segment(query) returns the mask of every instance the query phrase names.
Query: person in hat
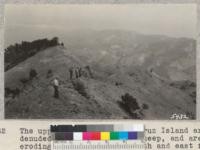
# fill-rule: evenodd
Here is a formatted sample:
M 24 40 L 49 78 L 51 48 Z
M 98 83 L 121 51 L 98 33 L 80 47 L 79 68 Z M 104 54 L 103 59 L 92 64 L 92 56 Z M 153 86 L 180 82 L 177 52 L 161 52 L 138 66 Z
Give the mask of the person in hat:
M 73 77 L 73 67 L 70 67 L 69 70 L 70 75 L 70 79 L 74 78 Z
M 53 81 L 54 92 L 54 96 L 55 98 L 59 98 L 59 82 L 58 77 L 55 77 Z

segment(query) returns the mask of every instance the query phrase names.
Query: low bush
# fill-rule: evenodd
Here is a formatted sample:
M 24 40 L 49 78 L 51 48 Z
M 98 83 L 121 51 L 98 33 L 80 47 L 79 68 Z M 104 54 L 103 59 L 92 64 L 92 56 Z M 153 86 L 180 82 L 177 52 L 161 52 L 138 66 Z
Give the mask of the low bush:
M 50 69 L 47 71 L 46 78 L 49 78 L 53 76 L 53 71 Z
M 142 107 L 144 109 L 149 109 L 149 106 L 147 104 L 143 104 Z
M 138 103 L 136 99 L 137 98 L 135 98 L 129 94 L 127 92 L 126 94 L 121 96 L 122 101 L 118 101 L 119 106 L 131 116 L 131 118 L 138 119 L 140 119 L 140 116 L 137 112 L 137 110 L 140 110 L 139 104 Z
M 37 77 L 37 73 L 35 69 L 31 69 L 29 73 L 29 79 L 32 80 L 32 79 Z
M 29 83 L 30 80 L 27 78 L 21 78 L 20 81 L 23 85 L 24 86 Z
M 86 98 L 89 98 L 89 96 L 86 91 L 86 89 L 84 85 L 84 83 L 79 80 L 75 81 L 72 82 L 72 83 L 74 87 L 75 90 L 80 94 Z

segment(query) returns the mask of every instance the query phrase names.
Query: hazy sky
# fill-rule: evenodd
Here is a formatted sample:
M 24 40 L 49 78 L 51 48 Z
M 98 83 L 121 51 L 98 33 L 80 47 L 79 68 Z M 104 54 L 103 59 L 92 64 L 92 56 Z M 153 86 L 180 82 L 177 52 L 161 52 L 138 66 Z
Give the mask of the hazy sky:
M 195 37 L 197 16 L 196 18 L 196 4 L 123 4 L 121 5 L 117 4 L 113 5 L 95 4 L 85 4 L 79 5 L 75 4 L 71 5 L 67 4 L 63 5 L 42 5 L 38 4 L 36 5 L 7 5 L 5 8 L 5 16 L 6 28 L 14 27 L 17 33 L 17 28 L 29 27 L 35 28 L 64 29 L 62 30 L 87 29 L 103 30 L 106 29 L 117 29 L 134 30 L 142 33 L 151 34 L 162 34 L 170 36 L 181 37 Z M 6 32 L 10 32 L 7 29 Z

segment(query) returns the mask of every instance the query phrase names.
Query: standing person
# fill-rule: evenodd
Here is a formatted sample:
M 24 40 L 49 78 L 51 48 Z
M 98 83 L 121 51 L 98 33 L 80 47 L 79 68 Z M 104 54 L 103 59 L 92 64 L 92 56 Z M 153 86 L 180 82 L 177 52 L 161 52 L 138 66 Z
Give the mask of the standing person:
M 85 67 L 89 74 L 92 79 L 93 77 L 93 76 L 90 66 L 86 65 L 88 66 L 85 66 Z
M 82 68 L 80 66 L 78 72 L 79 73 L 79 77 L 83 76 L 82 75 Z
M 58 90 L 59 86 L 59 82 L 57 77 L 55 77 L 54 81 L 53 79 L 54 92 L 54 96 L 55 98 L 59 98 L 59 88 Z
M 79 77 L 78 68 L 78 66 L 75 70 L 76 79 L 77 78 Z
M 74 78 L 73 77 L 73 67 L 70 67 L 69 70 L 70 75 L 70 79 Z

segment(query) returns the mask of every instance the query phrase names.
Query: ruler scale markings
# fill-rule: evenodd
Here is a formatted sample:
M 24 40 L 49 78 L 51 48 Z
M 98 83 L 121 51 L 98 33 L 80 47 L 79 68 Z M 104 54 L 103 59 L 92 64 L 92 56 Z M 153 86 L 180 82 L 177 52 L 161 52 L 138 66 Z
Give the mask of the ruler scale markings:
M 79 145 L 81 146 L 77 145 L 56 145 L 55 148 L 58 149 L 67 149 L 65 148 L 70 149 L 80 149 L 78 148 L 85 149 L 100 149 L 98 148 L 103 149 L 117 149 L 115 148 L 123 149 L 127 149 L 132 148 L 130 149 L 134 148 L 134 145 L 123 145 L 119 144 L 121 145 Z

